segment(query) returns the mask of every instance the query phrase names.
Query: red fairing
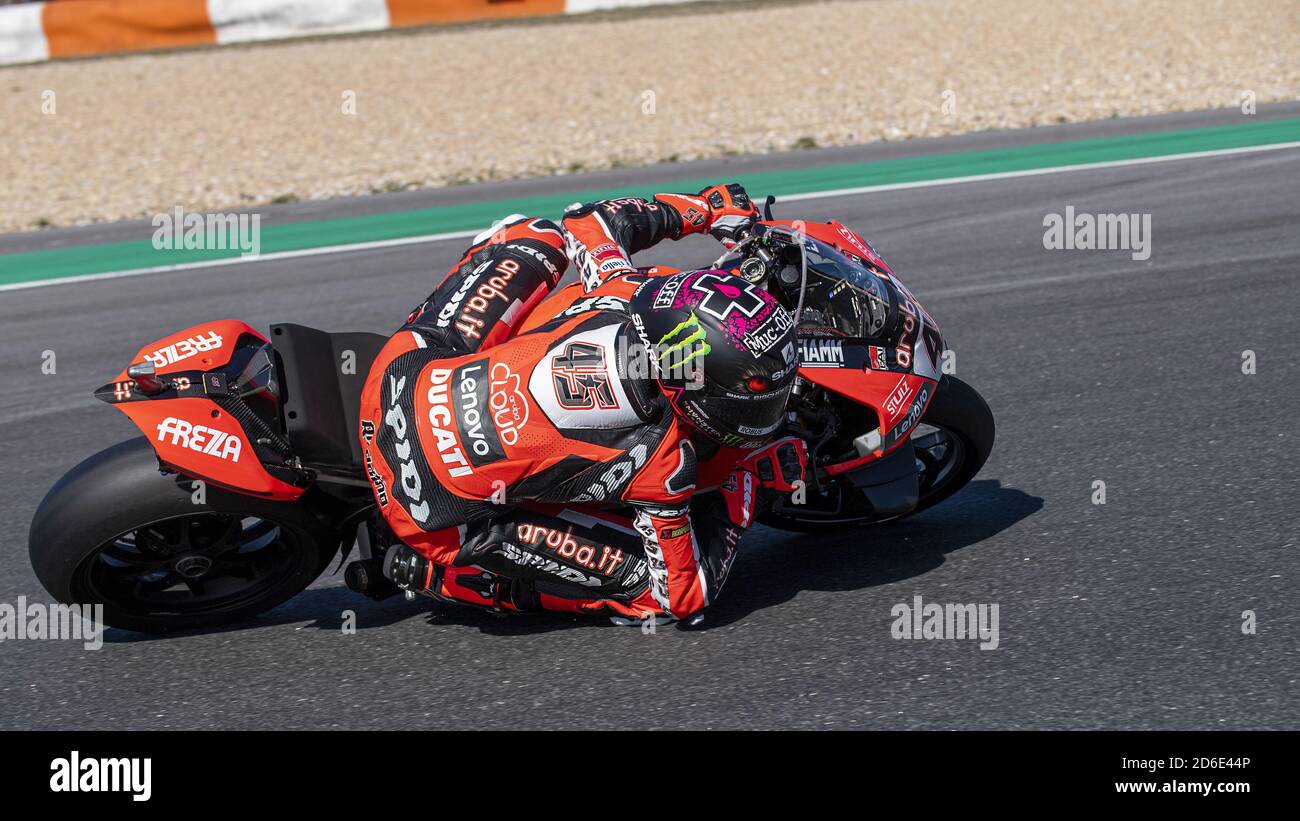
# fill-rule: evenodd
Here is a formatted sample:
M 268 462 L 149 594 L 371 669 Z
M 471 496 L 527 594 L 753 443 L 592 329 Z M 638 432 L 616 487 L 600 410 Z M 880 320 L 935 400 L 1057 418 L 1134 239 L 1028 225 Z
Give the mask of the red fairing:
M 244 322 L 236 320 L 219 320 L 201 324 L 160 339 L 141 348 L 131 360 L 131 364 L 151 361 L 155 366 L 158 374 L 198 370 L 206 371 L 216 369 L 228 364 L 235 349 L 236 342 L 242 334 L 248 334 L 266 343 L 266 338 Z M 124 381 L 128 378 L 124 368 L 114 381 Z
M 161 460 L 186 475 L 211 481 L 219 485 L 260 496 L 289 501 L 299 498 L 305 491 L 271 476 L 263 466 L 239 423 L 208 398 L 196 397 L 118 404 L 114 406 L 124 412 L 148 438 Z
M 247 494 L 287 501 L 298 499 L 305 490 L 280 480 L 266 470 L 239 422 L 206 396 L 199 379 L 178 376 L 174 395 L 145 401 L 113 401 L 113 405 L 127 415 L 152 444 L 161 461 L 181 473 Z M 240 337 L 246 335 L 264 344 L 267 338 L 242 321 L 222 320 L 197 325 L 143 346 L 130 363 L 152 362 L 158 375 L 216 371 L 229 364 Z M 130 398 L 127 370 L 123 369 L 113 381 L 128 391 L 117 399 Z
M 772 225 L 782 225 L 796 231 L 801 230 L 806 234 L 835 247 L 841 252 L 865 261 L 876 268 L 892 276 L 893 273 L 884 260 L 862 236 L 837 220 L 833 219 L 824 223 L 782 220 L 765 223 Z
M 881 423 L 876 431 L 878 446 L 866 456 L 829 466 L 826 472 L 836 475 L 875 460 L 898 447 L 920 420 L 936 389 L 937 381 L 916 375 L 889 371 L 861 370 L 845 368 L 800 368 L 801 377 L 874 410 Z

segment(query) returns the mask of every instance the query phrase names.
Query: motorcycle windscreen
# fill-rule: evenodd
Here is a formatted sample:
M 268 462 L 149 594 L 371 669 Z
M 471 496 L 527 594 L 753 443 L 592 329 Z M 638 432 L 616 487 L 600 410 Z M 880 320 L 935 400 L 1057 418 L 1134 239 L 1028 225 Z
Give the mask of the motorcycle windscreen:
M 838 336 L 874 340 L 888 340 L 895 330 L 897 313 L 891 291 L 883 279 L 859 263 L 846 257 L 833 247 L 808 236 L 803 245 L 807 266 L 808 288 L 801 318 L 801 326 L 819 328 Z

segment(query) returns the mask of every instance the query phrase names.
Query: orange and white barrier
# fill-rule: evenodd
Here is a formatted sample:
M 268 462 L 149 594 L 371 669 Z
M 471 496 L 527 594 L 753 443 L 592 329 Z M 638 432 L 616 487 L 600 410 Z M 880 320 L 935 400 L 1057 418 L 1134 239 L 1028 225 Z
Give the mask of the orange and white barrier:
M 335 33 L 371 31 L 428 24 L 579 13 L 620 8 L 687 2 L 692 0 L 410 0 L 63 0 L 0 6 L 0 65 L 34 62 L 63 57 L 279 39 Z

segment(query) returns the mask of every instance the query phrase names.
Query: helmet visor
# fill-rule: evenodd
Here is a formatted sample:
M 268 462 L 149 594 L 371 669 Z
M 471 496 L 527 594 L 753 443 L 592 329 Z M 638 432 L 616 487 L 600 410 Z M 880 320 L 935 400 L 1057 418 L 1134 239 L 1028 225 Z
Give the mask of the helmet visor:
M 741 447 L 754 447 L 769 440 L 781 427 L 790 391 L 791 384 L 760 394 L 749 395 L 734 393 L 708 383 L 701 389 L 683 391 L 677 403 L 682 415 L 708 436 L 723 445 Z

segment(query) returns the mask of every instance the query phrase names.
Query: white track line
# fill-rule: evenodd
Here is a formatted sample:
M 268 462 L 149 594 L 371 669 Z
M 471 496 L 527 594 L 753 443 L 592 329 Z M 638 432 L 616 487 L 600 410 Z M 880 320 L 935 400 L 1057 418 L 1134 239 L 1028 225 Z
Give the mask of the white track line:
M 1300 147 L 1300 141 L 1166 155 L 1115 161 L 1068 165 L 912 182 L 858 187 L 784 195 L 779 198 L 780 202 L 803 201 L 899 190 L 1035 176 L 1076 171 L 1116 168 L 1163 162 L 1273 151 Z M 0 285 L 0 292 L 194 269 L 289 259 L 302 257 L 378 249 L 472 237 L 481 229 L 459 231 L 368 242 L 316 247 L 244 257 L 234 257 L 205 261 L 49 279 Z
M 1025 177 L 1081 170 L 1107 169 L 1170 161 L 1233 155 L 1300 147 L 1300 141 L 1291 142 L 1148 157 L 1123 160 L 1050 167 L 912 182 L 859 187 L 786 195 L 778 198 L 778 202 L 785 202 L 846 196 L 866 193 L 938 186 L 962 183 Z
M 479 233 L 481 229 L 469 230 L 378 241 L 329 246 L 324 246 L 249 256 L 241 256 L 179 264 L 65 277 L 56 277 L 44 280 L 0 285 L 0 291 L 16 290 L 89 281 L 129 277 L 150 274 L 278 260 L 335 253 L 366 250 L 432 242 L 451 239 L 471 237 Z

